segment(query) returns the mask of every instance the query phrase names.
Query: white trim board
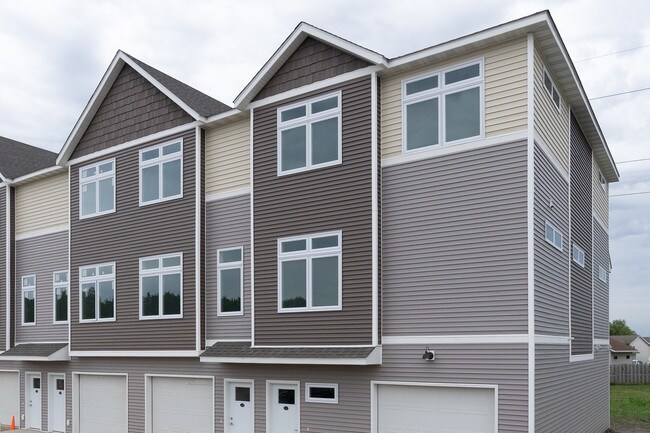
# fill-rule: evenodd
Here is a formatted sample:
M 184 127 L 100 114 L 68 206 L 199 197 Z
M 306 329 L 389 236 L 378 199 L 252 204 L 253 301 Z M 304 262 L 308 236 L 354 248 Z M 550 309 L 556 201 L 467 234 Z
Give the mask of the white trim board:
M 569 181 L 569 174 L 567 170 L 563 167 L 555 155 L 548 146 L 540 135 L 534 130 L 534 140 L 540 147 L 544 153 L 549 159 L 554 167 L 568 184 Z
M 489 334 L 484 335 L 478 334 L 467 334 L 463 335 L 410 335 L 388 336 L 384 335 L 382 338 L 382 344 L 386 346 L 393 345 L 431 345 L 435 344 L 446 345 L 475 344 L 527 344 L 529 341 L 529 334 Z M 534 344 L 565 345 L 569 344 L 569 336 L 556 335 L 534 334 Z
M 241 188 L 231 189 L 217 193 L 211 194 L 205 196 L 205 202 L 207 203 L 225 199 L 230 198 L 237 197 L 245 195 L 251 195 L 251 190 L 250 186 L 246 186 Z
M 167 351 L 163 350 L 143 350 L 139 351 L 70 351 L 70 357 L 105 357 L 109 358 L 114 357 L 166 357 L 189 358 L 199 357 L 200 351 L 192 350 L 180 350 L 176 351 L 170 350 Z
M 55 226 L 39 230 L 30 231 L 15 235 L 15 241 L 18 241 L 57 233 L 64 232 L 69 230 L 69 224 Z

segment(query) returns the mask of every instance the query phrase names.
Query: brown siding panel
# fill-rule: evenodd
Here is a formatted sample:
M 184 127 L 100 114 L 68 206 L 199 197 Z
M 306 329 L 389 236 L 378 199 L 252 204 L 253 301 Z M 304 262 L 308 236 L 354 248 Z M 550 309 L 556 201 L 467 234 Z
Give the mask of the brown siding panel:
M 594 288 L 594 338 L 606 339 L 609 338 L 609 265 L 610 261 L 609 254 L 609 235 L 601 225 L 594 218 L 593 222 L 594 236 L 593 240 L 594 244 L 593 272 Z M 605 283 L 599 279 L 599 266 L 603 266 L 608 275 Z
M 6 200 L 7 196 L 6 192 L 8 187 L 2 185 L 0 188 L 0 352 L 4 351 L 6 347 L 6 323 L 7 313 L 6 280 L 7 276 L 6 261 L 6 244 L 7 246 L 6 231 L 7 226 L 6 215 L 7 205 Z

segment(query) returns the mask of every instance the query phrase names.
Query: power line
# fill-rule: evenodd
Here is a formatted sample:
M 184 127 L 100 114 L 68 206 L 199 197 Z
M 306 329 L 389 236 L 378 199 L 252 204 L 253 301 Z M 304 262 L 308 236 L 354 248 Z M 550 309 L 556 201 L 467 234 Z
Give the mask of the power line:
M 626 193 L 610 195 L 609 197 L 617 197 L 628 196 L 639 195 L 650 194 L 650 191 L 641 191 L 643 192 Z
M 635 163 L 637 162 L 650 161 L 650 157 L 646 158 L 636 159 L 635 160 L 619 161 L 615 163 L 618 164 Z
M 573 63 L 577 63 L 586 61 L 600 58 L 614 55 L 639 49 L 644 48 L 650 46 L 650 44 L 646 44 L 646 45 L 639 46 L 610 53 L 596 56 L 579 60 L 578 60 Z
M 606 95 L 601 96 L 593 98 L 590 98 L 590 101 L 612 97 L 617 96 L 634 93 L 650 90 L 650 86 L 646 88 L 638 89 L 625 92 L 618 93 Z

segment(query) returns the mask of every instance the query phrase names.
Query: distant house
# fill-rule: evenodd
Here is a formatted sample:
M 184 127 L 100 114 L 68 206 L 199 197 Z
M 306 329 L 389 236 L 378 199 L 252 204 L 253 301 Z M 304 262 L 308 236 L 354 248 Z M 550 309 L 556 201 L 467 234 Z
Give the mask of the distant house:
M 629 335 L 625 336 L 611 336 L 616 340 L 632 347 L 638 351 L 636 359 L 640 360 L 644 362 L 650 362 L 650 337 L 642 337 L 638 335 Z
M 610 339 L 610 365 L 632 364 L 635 359 L 637 359 L 637 355 L 639 351 L 629 344 L 626 343 L 621 340 L 621 336 L 611 336 Z

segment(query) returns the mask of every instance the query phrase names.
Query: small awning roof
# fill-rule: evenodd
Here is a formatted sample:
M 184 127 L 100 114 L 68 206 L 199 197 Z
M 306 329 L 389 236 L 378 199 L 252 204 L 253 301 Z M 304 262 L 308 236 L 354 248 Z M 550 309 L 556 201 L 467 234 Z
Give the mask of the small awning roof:
M 0 360 L 34 361 L 68 361 L 70 360 L 68 343 L 30 343 L 26 344 L 20 344 L 0 354 Z

